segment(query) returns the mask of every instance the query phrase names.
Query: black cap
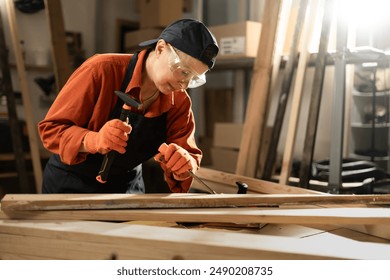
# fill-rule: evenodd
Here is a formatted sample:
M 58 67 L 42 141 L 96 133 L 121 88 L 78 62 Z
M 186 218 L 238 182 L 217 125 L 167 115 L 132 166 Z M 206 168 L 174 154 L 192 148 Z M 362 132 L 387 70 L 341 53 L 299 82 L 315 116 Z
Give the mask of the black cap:
M 181 19 L 174 22 L 164 29 L 158 38 L 146 41 L 139 44 L 141 46 L 148 46 L 154 44 L 159 40 L 162 39 L 176 48 L 181 51 L 203 62 L 211 69 L 213 68 L 219 49 L 217 42 L 214 36 L 204 24 L 199 21 L 191 19 Z

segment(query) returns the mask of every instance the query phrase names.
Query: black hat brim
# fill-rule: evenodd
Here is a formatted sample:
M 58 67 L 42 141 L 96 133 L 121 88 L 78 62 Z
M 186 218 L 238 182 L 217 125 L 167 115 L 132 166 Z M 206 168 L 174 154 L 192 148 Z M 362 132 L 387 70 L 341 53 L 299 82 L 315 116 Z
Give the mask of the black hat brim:
M 139 46 L 144 47 L 152 45 L 158 42 L 159 39 L 157 38 L 155 39 L 153 39 L 141 42 L 140 44 L 139 42 Z

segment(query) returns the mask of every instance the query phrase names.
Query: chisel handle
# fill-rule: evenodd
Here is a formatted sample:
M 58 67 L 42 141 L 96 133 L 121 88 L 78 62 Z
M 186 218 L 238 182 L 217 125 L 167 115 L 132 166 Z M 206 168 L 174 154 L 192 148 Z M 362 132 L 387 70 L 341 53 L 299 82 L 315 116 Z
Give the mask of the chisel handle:
M 115 151 L 109 151 L 111 152 L 107 153 L 103 159 L 103 161 L 100 170 L 97 175 L 96 180 L 101 183 L 106 183 L 110 169 L 114 159 L 117 152 Z

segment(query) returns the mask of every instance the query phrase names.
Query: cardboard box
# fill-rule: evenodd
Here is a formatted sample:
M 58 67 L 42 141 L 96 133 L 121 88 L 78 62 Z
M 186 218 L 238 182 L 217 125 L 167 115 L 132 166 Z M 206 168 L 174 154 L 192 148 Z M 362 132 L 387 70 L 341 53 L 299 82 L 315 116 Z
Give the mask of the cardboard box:
M 235 149 L 212 147 L 211 150 L 212 168 L 218 170 L 231 173 L 235 173 L 236 169 L 237 160 L 238 160 L 239 151 Z
M 241 139 L 243 128 L 243 124 L 231 123 L 215 123 L 214 128 L 214 135 L 213 146 L 216 147 L 220 147 L 238 149 L 240 148 Z
M 216 38 L 219 45 L 220 49 L 217 59 L 227 59 L 231 58 L 252 57 L 256 57 L 260 37 L 261 29 L 261 23 L 252 21 L 246 21 L 237 23 L 214 26 L 209 27 L 210 31 L 213 33 Z
M 158 0 L 140 0 L 140 28 L 160 27 L 164 27 L 168 26 L 172 22 L 182 18 L 183 4 L 183 0 L 166 0 L 162 1 Z
M 128 32 L 125 35 L 125 51 L 131 53 L 141 48 L 137 45 L 140 43 L 144 41 L 156 38 L 159 36 L 163 29 L 164 28 L 145 28 L 147 29 L 142 29 L 134 31 Z

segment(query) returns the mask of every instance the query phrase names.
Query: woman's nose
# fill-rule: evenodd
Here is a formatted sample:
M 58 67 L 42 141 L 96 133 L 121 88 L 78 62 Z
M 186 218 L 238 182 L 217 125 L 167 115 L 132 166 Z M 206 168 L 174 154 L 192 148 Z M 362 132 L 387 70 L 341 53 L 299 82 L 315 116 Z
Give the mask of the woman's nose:
M 179 81 L 180 88 L 183 89 L 187 89 L 189 84 L 189 81 Z

